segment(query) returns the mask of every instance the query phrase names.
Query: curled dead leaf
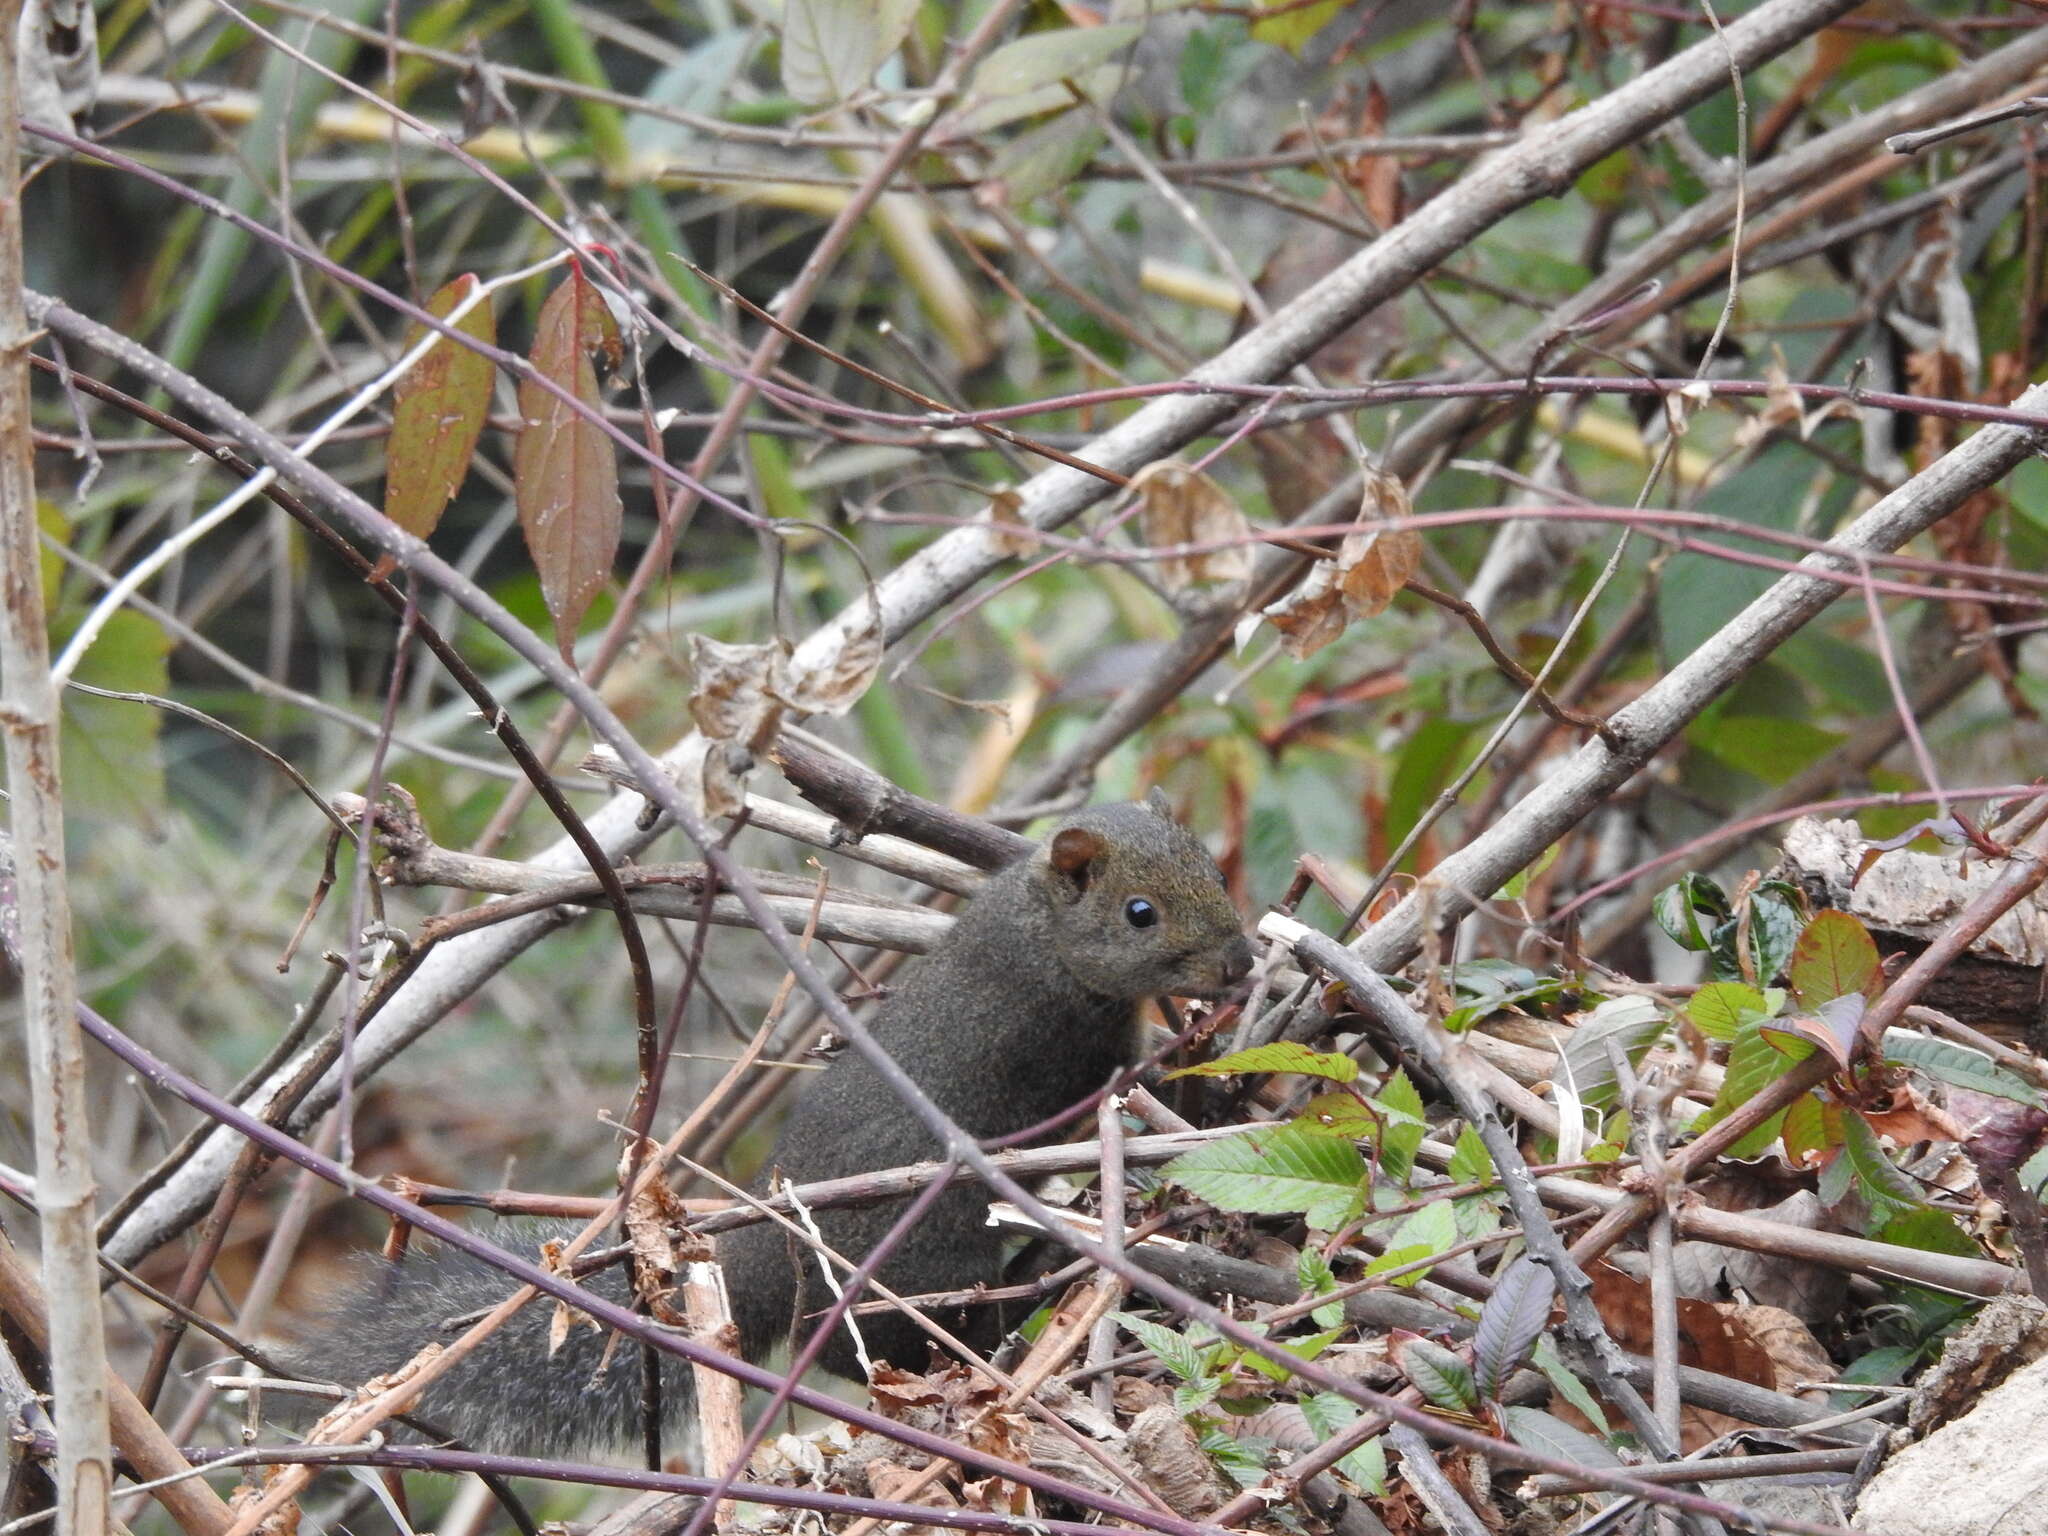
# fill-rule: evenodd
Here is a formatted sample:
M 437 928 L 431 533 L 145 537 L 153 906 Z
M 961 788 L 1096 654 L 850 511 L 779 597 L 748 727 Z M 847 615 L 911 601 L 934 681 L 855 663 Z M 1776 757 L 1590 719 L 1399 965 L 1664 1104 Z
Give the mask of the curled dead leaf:
M 991 544 L 1000 555 L 1009 558 L 1023 558 L 1035 553 L 1040 544 L 1027 533 L 1012 531 L 1027 525 L 1022 510 L 1022 494 L 1012 487 L 1005 487 L 993 493 L 979 520 L 989 526 Z
M 863 615 L 823 666 L 800 666 L 784 661 L 772 690 L 780 700 L 798 713 L 844 715 L 862 697 L 878 673 L 884 656 L 885 640 L 880 615 L 872 594 L 864 600 Z
M 1233 499 L 1209 476 L 1173 460 L 1159 460 L 1142 468 L 1131 480 L 1131 490 L 1139 497 L 1141 536 L 1150 547 L 1223 544 L 1228 547 L 1158 560 L 1155 567 L 1165 588 L 1178 593 L 1198 581 L 1223 582 L 1247 579 L 1252 572 L 1251 525 Z
M 688 704 L 697 729 L 713 741 L 738 744 L 752 752 L 763 751 L 780 726 L 784 702 L 777 695 L 777 678 L 784 658 L 778 644 L 731 644 L 693 633 L 688 637 L 694 686 Z

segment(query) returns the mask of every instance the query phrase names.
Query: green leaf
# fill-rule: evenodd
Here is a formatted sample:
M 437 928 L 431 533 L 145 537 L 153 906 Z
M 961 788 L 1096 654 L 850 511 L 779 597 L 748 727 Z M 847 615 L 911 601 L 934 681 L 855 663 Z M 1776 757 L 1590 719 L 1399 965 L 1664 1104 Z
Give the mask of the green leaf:
M 1448 1175 L 1455 1184 L 1485 1184 L 1494 1181 L 1496 1171 L 1479 1133 L 1468 1123 L 1460 1131 L 1447 1166 Z
M 1688 952 L 1700 952 L 1709 948 L 1711 927 L 1731 915 L 1725 892 L 1709 877 L 1689 873 L 1673 885 L 1659 892 L 1653 903 L 1653 917 L 1673 941 Z
M 1752 1021 L 1740 1026 L 1731 1046 L 1722 1088 L 1713 1105 L 1693 1123 L 1696 1130 L 1703 1130 L 1723 1119 L 1758 1094 L 1766 1086 L 1789 1070 L 1794 1062 L 1765 1037 L 1760 1022 Z M 1730 1147 L 1725 1155 L 1738 1158 L 1756 1157 L 1778 1138 L 1784 1117 L 1782 1110 Z
M 1199 1384 L 1210 1380 L 1215 1375 L 1213 1367 L 1217 1347 L 1215 1340 L 1195 1341 L 1174 1330 L 1126 1312 L 1112 1314 L 1118 1323 L 1131 1333 L 1170 1371 L 1184 1382 Z
M 1781 882 L 1766 882 L 1749 899 L 1750 918 L 1748 932 L 1750 966 L 1758 982 L 1767 985 L 1783 971 L 1793 951 L 1800 931 L 1801 915 L 1795 904 L 1771 894 L 1771 887 Z
M 1943 1082 L 2039 1108 L 2043 1107 L 2043 1096 L 2033 1084 L 1996 1064 L 1984 1053 L 1955 1043 L 1894 1027 L 1886 1030 L 1882 1042 L 1886 1062 L 1916 1069 Z
M 1178 1070 L 1167 1075 L 1169 1079 L 1190 1076 L 1223 1076 L 1247 1073 L 1292 1073 L 1323 1078 L 1340 1083 L 1350 1083 L 1358 1077 L 1358 1066 L 1355 1060 L 1341 1053 L 1321 1053 L 1291 1042 L 1280 1042 L 1235 1052 L 1213 1061 Z
M 1311 1394 L 1302 1398 L 1299 1404 L 1304 1418 L 1319 1440 L 1326 1442 L 1342 1434 L 1360 1418 L 1361 1410 L 1347 1399 L 1333 1392 Z M 1384 1450 L 1379 1437 L 1375 1436 L 1341 1458 L 1336 1465 L 1347 1478 L 1373 1496 L 1384 1496 L 1386 1472 Z
M 1819 1095 L 1809 1092 L 1793 1102 L 1785 1112 L 1781 1130 L 1786 1156 L 1798 1169 L 1815 1167 L 1827 1152 L 1839 1145 L 1842 1137 L 1840 1106 L 1823 1100 Z
M 1312 1228 L 1336 1232 L 1362 1211 L 1366 1165 L 1349 1141 L 1288 1126 L 1220 1140 L 1183 1155 L 1162 1169 L 1163 1176 L 1222 1209 L 1263 1214 L 1302 1214 Z
M 1531 1355 L 1532 1362 L 1543 1374 L 1557 1392 L 1604 1435 L 1611 1431 L 1599 1402 L 1565 1364 L 1553 1339 L 1546 1333 L 1538 1337 Z
M 819 106 L 837 105 L 867 87 L 879 65 L 899 48 L 917 15 L 917 0 L 784 0 L 782 20 L 782 75 L 785 91 L 798 101 Z
M 1559 1074 L 1583 1103 L 1599 1108 L 1613 1101 L 1616 1091 L 1616 1073 L 1606 1047 L 1611 1040 L 1630 1062 L 1639 1062 L 1669 1025 L 1657 1003 L 1644 997 L 1617 997 L 1604 1000 L 1583 1017 L 1566 1042 Z
M 1850 1176 L 1869 1209 L 1868 1229 L 1879 1230 L 1923 1205 L 1917 1186 L 1886 1155 L 1876 1134 L 1861 1114 L 1850 1111 L 1843 1116 L 1843 1160 L 1847 1165 Z
M 98 697 L 69 687 L 60 700 L 61 731 L 58 752 L 67 816 L 82 825 L 110 816 L 144 825 L 153 820 L 163 807 L 165 793 L 160 711 L 146 703 Z M 170 691 L 168 671 L 169 638 L 155 621 L 129 608 L 113 613 L 74 671 L 75 682 L 112 691 L 166 696 Z M 69 637 L 53 636 L 53 650 Z
M 1768 1007 L 1763 993 L 1743 982 L 1711 982 L 1701 987 L 1685 1008 L 1688 1019 L 1708 1039 L 1724 1042 L 1732 1040 L 1741 1024 L 1770 1016 L 1775 1010 Z
M 1473 1413 L 1479 1405 L 1471 1371 L 1461 1357 L 1431 1340 L 1417 1337 L 1402 1340 L 1396 1351 L 1400 1368 L 1431 1405 L 1450 1412 Z
M 2038 1199 L 2048 1187 L 2048 1146 L 2044 1146 L 2023 1164 L 2016 1176 L 2022 1187 L 2034 1193 Z
M 1321 1251 L 1313 1247 L 1304 1247 L 1297 1258 L 1297 1277 L 1305 1292 L 1317 1296 L 1327 1295 L 1337 1289 L 1336 1276 Z M 1344 1309 L 1341 1301 L 1334 1301 L 1315 1308 L 1311 1314 L 1312 1319 L 1320 1329 L 1337 1329 L 1344 1321 Z
M 1421 1097 L 1403 1070 L 1397 1070 L 1382 1086 L 1375 1101 L 1387 1114 L 1387 1122 L 1380 1140 L 1381 1165 L 1389 1177 L 1404 1183 L 1411 1173 L 1415 1154 L 1426 1137 L 1426 1124 Z
M 1880 983 L 1881 960 L 1874 942 L 1861 922 L 1846 912 L 1830 909 L 1817 914 L 1804 928 L 1793 948 L 1786 971 L 1792 995 L 1803 1006 L 1812 1010 L 1828 1000 L 1853 994 L 1874 996 L 1874 987 Z
M 1313 1362 L 1344 1332 L 1343 1328 L 1335 1327 L 1293 1340 L 1274 1340 L 1277 1347 L 1287 1354 L 1306 1362 Z M 1294 1375 L 1285 1365 L 1269 1360 L 1255 1352 L 1247 1351 L 1242 1356 L 1245 1363 L 1259 1373 L 1276 1382 L 1284 1382 Z
M 983 60 L 973 77 L 969 93 L 975 97 L 1013 96 L 1081 77 L 1124 50 L 1143 32 L 1137 23 L 1118 23 L 1090 28 L 1063 28 L 1029 34 L 998 47 Z
M 1876 1240 L 1898 1246 L 1957 1257 L 1982 1258 L 1982 1250 L 1950 1213 L 1924 1206 L 1893 1216 L 1874 1232 Z
M 1528 1450 L 1580 1465 L 1602 1468 L 1620 1469 L 1623 1465 L 1618 1455 L 1604 1442 L 1542 1410 L 1508 1405 L 1502 1409 L 1502 1424 L 1514 1442 Z
M 1098 125 L 1084 114 L 1063 112 L 1007 140 L 991 160 L 983 186 L 999 190 L 1010 207 L 1023 207 L 1038 198 L 1071 184 L 1089 163 L 1106 138 Z
M 1282 47 L 1296 54 L 1339 14 L 1345 0 L 1320 0 L 1316 3 L 1292 8 L 1276 7 L 1271 14 L 1254 21 L 1249 34 L 1255 41 Z
M 396 383 L 388 448 L 384 514 L 407 531 L 425 539 L 432 533 L 450 500 L 465 478 L 490 407 L 494 374 L 492 360 L 443 336 Z M 436 318 L 444 319 L 479 287 L 475 275 L 463 274 L 436 291 L 424 306 Z M 488 344 L 495 343 L 495 322 L 488 300 L 475 304 L 454 325 L 457 330 Z M 425 326 L 415 323 L 407 333 L 405 350 L 409 352 L 430 334 Z
M 1688 731 L 1686 739 L 1729 767 L 1748 773 L 1772 786 L 1782 785 L 1839 746 L 1844 737 L 1807 721 L 1785 716 L 1735 716 L 1722 714 Z

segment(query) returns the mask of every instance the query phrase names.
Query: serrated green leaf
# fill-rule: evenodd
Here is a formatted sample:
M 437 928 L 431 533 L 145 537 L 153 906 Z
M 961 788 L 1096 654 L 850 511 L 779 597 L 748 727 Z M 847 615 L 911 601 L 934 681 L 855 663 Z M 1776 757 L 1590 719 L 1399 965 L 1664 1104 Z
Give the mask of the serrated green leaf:
M 1487 1184 L 1494 1180 L 1495 1172 L 1490 1155 L 1476 1129 L 1468 1123 L 1460 1131 L 1447 1166 L 1448 1175 L 1455 1184 Z
M 1299 1404 L 1304 1418 L 1319 1440 L 1327 1442 L 1348 1430 L 1361 1415 L 1358 1407 L 1337 1393 L 1315 1393 L 1303 1397 Z M 1336 1464 L 1340 1472 L 1361 1488 L 1375 1496 L 1384 1495 L 1386 1472 L 1384 1450 L 1379 1436 L 1375 1436 L 1344 1456 Z
M 1354 1081 L 1359 1074 L 1356 1060 L 1341 1053 L 1321 1053 L 1292 1042 L 1279 1042 L 1238 1051 L 1212 1061 L 1181 1069 L 1167 1075 L 1169 1079 L 1191 1076 L 1223 1076 L 1254 1073 L 1292 1073 L 1346 1083 Z
M 1978 1244 L 1970 1238 L 1952 1214 L 1929 1207 L 1922 1207 L 1900 1213 L 1884 1223 L 1874 1234 L 1876 1240 L 1898 1246 L 1957 1257 L 1980 1258 L 1984 1255 Z
M 1212 1378 L 1214 1342 L 1193 1340 L 1170 1328 L 1125 1312 L 1117 1312 L 1114 1319 L 1135 1337 L 1171 1372 L 1186 1383 L 1201 1383 Z
M 1337 1231 L 1362 1211 L 1366 1166 L 1356 1149 L 1346 1140 L 1288 1126 L 1221 1140 L 1189 1152 L 1166 1166 L 1164 1176 L 1222 1209 L 1262 1214 L 1301 1214 L 1319 1231 Z
M 1943 1082 L 2040 1108 L 2044 1102 L 2040 1091 L 2024 1079 L 1996 1065 L 1988 1055 L 1965 1046 L 1896 1027 L 1886 1030 L 1882 1039 L 1886 1062 L 1916 1069 Z
M 1313 1247 L 1304 1247 L 1297 1258 L 1297 1279 L 1309 1295 L 1325 1296 L 1337 1289 L 1337 1281 L 1334 1273 L 1321 1251 Z M 1344 1322 L 1344 1311 L 1342 1301 L 1325 1304 L 1314 1309 L 1310 1316 L 1318 1327 L 1326 1329 L 1337 1328 Z
M 1374 1101 L 1387 1113 L 1388 1122 L 1380 1139 L 1380 1165 L 1390 1178 L 1405 1183 L 1413 1169 L 1414 1155 L 1426 1137 L 1426 1125 L 1421 1097 L 1403 1070 L 1397 1070 L 1382 1086 Z

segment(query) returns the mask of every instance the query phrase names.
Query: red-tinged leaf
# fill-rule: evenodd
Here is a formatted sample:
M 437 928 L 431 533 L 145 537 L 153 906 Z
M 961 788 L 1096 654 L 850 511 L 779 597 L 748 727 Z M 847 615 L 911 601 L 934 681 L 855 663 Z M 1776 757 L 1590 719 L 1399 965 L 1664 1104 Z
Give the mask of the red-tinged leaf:
M 522 424 L 514 464 L 516 498 L 521 524 L 564 655 L 569 655 L 580 620 L 610 573 L 620 538 L 622 514 L 613 444 L 596 423 L 535 382 L 522 380 L 518 393 Z M 546 301 L 539 317 L 531 358 L 534 368 L 596 414 L 601 404 L 591 353 L 601 348 L 615 364 L 622 354 L 617 325 L 600 292 L 573 266 L 569 277 Z
M 389 444 L 384 514 L 401 527 L 422 538 L 430 535 L 466 475 L 489 409 L 494 369 L 488 358 L 443 336 L 399 380 L 395 388 L 393 424 Z M 427 300 L 426 311 L 442 320 L 478 287 L 473 274 L 459 275 Z M 477 303 L 454 323 L 456 329 L 488 344 L 495 343 L 494 315 L 488 302 Z M 412 351 L 429 333 L 424 325 L 414 324 L 406 337 L 405 351 Z
M 1875 945 L 1864 925 L 1850 914 L 1834 909 L 1818 913 L 1796 940 L 1787 969 L 1793 995 L 1808 1010 L 1831 999 L 1855 992 L 1873 997 L 1880 983 L 1880 959 Z
M 1810 1092 L 1790 1105 L 1784 1115 L 1781 1133 L 1787 1158 L 1796 1168 L 1811 1169 L 1819 1166 L 1831 1149 L 1839 1146 L 1842 1139 L 1840 1106 L 1824 1100 Z

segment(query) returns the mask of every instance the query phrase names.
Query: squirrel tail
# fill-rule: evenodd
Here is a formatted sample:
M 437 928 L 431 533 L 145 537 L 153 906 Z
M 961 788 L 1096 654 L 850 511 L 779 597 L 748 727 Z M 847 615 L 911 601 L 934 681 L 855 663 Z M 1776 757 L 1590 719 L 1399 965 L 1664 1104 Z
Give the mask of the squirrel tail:
M 566 1341 L 550 1355 L 548 1337 L 555 1307 L 545 1296 L 529 1303 L 427 1390 L 416 1410 L 421 1419 L 458 1436 L 474 1450 L 561 1457 L 633 1443 L 639 1436 L 642 1351 L 635 1342 L 596 1328 L 581 1313 L 572 1313 Z M 345 1293 L 330 1297 L 317 1331 L 280 1351 L 292 1369 L 306 1378 L 352 1386 L 399 1367 L 429 1343 L 453 1341 L 478 1313 L 497 1305 L 516 1288 L 516 1281 L 461 1249 L 423 1242 L 398 1263 L 376 1258 L 359 1270 Z M 689 1416 L 694 1393 L 686 1363 L 664 1352 L 660 1357 L 663 1423 L 672 1432 Z M 543 1241 L 571 1237 L 579 1224 L 531 1220 L 501 1223 L 487 1234 L 504 1247 L 529 1253 Z M 626 1266 L 612 1265 L 584 1281 L 593 1292 L 623 1305 L 630 1301 Z

